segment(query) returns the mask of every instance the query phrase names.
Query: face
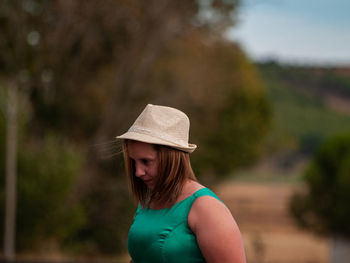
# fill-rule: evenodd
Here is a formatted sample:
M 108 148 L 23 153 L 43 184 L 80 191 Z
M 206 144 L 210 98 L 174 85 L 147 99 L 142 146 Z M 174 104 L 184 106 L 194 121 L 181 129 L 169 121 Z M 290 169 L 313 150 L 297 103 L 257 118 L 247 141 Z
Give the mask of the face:
M 158 173 L 158 153 L 151 144 L 135 141 L 128 141 L 127 145 L 129 157 L 133 163 L 135 168 L 135 176 L 139 178 L 146 184 L 148 188 L 153 189 L 155 185 L 157 179 Z

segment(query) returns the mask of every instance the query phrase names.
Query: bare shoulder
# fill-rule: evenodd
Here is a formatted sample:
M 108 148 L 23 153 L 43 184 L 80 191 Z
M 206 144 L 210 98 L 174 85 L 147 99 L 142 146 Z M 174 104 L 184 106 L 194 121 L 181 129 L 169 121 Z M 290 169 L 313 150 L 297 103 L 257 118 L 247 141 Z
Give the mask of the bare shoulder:
M 200 189 L 205 187 L 196 181 L 190 180 L 184 185 L 184 186 L 182 190 L 181 197 L 180 195 L 180 201 L 185 198 L 193 194 Z
M 205 188 L 205 186 L 204 186 L 198 182 L 196 181 L 190 180 L 187 184 L 187 186 L 192 193 L 193 193 L 202 188 Z
M 227 207 L 219 200 L 214 197 L 210 196 L 201 196 L 195 200 L 188 216 L 188 222 L 193 232 L 195 232 L 195 230 L 197 223 L 201 223 L 203 219 L 208 220 L 209 224 L 212 220 L 212 223 L 226 222 L 231 224 L 236 225 L 235 221 L 231 213 Z
M 243 242 L 240 231 L 229 209 L 220 201 L 214 197 L 210 196 L 201 196 L 195 200 L 188 216 L 188 224 L 190 228 L 196 236 L 198 244 L 201 250 L 203 255 L 208 263 L 214 263 L 218 262 L 223 263 L 235 262 L 240 263 L 245 263 L 245 255 L 243 246 Z

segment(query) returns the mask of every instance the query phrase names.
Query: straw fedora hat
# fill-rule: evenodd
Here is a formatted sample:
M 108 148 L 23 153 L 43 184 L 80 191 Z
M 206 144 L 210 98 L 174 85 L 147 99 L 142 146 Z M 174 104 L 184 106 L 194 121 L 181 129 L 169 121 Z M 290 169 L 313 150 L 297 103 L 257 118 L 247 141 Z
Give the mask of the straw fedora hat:
M 174 108 L 163 106 L 148 104 L 127 132 L 117 137 L 119 139 L 127 139 L 139 141 L 147 143 L 163 145 L 169 146 L 176 149 L 190 153 L 194 151 L 197 146 L 194 144 L 189 144 L 188 142 L 190 122 L 186 114 L 181 111 Z

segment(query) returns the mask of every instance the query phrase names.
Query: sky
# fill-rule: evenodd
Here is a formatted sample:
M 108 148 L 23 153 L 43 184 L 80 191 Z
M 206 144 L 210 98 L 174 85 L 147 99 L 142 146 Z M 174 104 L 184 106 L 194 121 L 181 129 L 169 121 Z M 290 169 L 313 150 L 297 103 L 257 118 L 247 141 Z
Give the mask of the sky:
M 261 60 L 272 59 L 287 63 L 316 64 L 350 65 L 350 0 L 242 0 L 242 5 L 239 12 L 238 24 L 227 32 L 229 38 L 239 42 L 248 55 L 254 60 Z

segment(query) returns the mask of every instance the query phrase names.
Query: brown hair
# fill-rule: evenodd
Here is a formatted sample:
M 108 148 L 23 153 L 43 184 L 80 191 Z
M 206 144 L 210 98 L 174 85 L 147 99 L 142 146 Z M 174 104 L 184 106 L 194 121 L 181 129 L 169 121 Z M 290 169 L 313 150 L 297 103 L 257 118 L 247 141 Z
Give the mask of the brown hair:
M 136 201 L 143 207 L 147 206 L 152 202 L 159 204 L 173 205 L 176 201 L 182 190 L 186 179 L 197 180 L 192 169 L 190 161 L 189 153 L 184 152 L 173 148 L 161 145 L 153 145 L 158 154 L 158 162 L 159 164 L 157 181 L 153 190 L 148 189 L 141 179 L 135 176 L 135 170 L 133 162 L 129 157 L 128 153 L 127 144 L 128 140 L 123 140 L 123 150 L 126 174 L 128 179 L 129 187 Z

